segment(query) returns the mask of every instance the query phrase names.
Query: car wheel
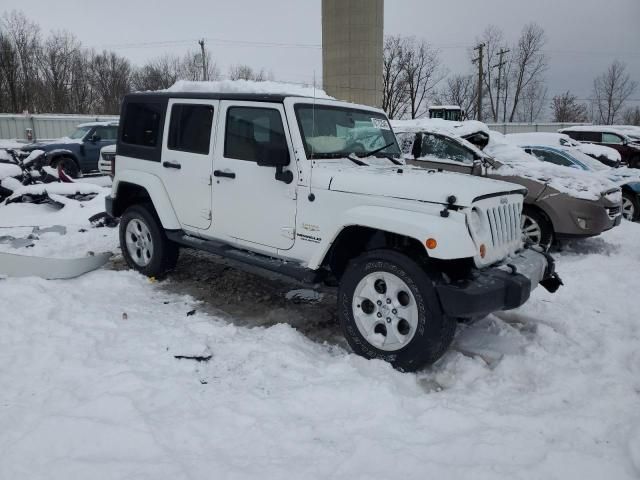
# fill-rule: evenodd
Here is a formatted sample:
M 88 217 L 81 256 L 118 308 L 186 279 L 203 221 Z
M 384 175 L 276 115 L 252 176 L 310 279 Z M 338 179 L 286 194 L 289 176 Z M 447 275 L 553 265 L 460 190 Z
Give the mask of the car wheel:
M 630 160 L 629 165 L 630 168 L 640 168 L 640 156 L 636 155 Z
M 626 220 L 631 221 L 636 221 L 640 216 L 640 208 L 638 204 L 638 200 L 637 196 L 631 193 L 627 192 L 623 192 L 622 197 L 622 210 L 623 216 Z
M 444 354 L 453 339 L 457 321 L 445 315 L 441 308 L 434 286 L 435 273 L 430 273 L 421 265 L 403 254 L 388 250 L 375 250 L 364 254 L 350 262 L 340 282 L 338 294 L 338 314 L 346 339 L 355 353 L 370 359 L 378 358 L 391 363 L 396 368 L 403 371 L 413 371 L 434 362 Z
M 128 265 L 139 272 L 150 277 L 161 277 L 176 266 L 179 253 L 179 246 L 167 238 L 157 217 L 151 205 L 135 205 L 126 209 L 121 219 L 119 234 L 122 253 Z
M 80 170 L 78 166 L 75 161 L 71 158 L 67 157 L 64 157 L 56 162 L 55 167 L 64 171 L 66 175 L 74 179 L 80 177 Z
M 540 213 L 534 209 L 525 206 L 522 213 L 521 220 L 521 227 L 524 243 L 535 245 L 542 247 L 545 251 L 549 249 L 553 240 L 553 231 L 547 219 Z

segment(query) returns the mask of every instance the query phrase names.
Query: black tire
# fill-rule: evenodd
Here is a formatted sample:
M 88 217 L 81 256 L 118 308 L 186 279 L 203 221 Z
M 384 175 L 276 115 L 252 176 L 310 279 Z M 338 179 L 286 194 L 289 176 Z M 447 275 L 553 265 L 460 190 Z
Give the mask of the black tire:
M 402 253 L 389 250 L 374 250 L 361 255 L 349 263 L 339 285 L 338 298 L 338 314 L 346 339 L 355 353 L 369 359 L 381 359 L 392 364 L 394 368 L 408 372 L 417 370 L 436 361 L 446 352 L 454 337 L 457 321 L 445 315 L 441 308 L 434 285 L 437 275 Z M 356 289 L 362 280 L 375 272 L 383 272 L 390 273 L 401 280 L 408 287 L 417 308 L 417 321 L 411 332 L 413 336 L 401 348 L 391 351 L 380 349 L 367 340 L 360 330 L 354 316 L 354 309 L 361 308 L 354 300 Z M 384 319 L 379 322 L 384 325 Z M 364 301 L 362 307 L 364 311 Z
M 625 216 L 626 220 L 634 222 L 640 220 L 640 206 L 638 200 L 638 196 L 632 192 L 624 191 L 622 193 L 623 199 L 629 202 L 632 206 L 633 210 L 633 214 L 632 218 L 628 218 Z M 623 205 L 624 208 L 624 202 Z M 623 214 L 624 216 L 624 211 Z
M 68 157 L 62 157 L 54 163 L 54 168 L 61 168 L 69 177 L 74 178 L 79 178 L 81 174 L 80 169 L 78 165 L 72 158 Z
M 547 217 L 535 208 L 525 205 L 522 212 L 523 218 L 522 226 L 526 226 L 526 217 L 527 217 L 536 223 L 540 229 L 540 236 L 538 241 L 527 237 L 523 230 L 523 234 L 525 237 L 525 241 L 541 246 L 546 252 L 551 247 L 554 237 L 553 227 Z
M 635 155 L 629 162 L 629 167 L 632 168 L 640 168 L 640 155 Z
M 179 246 L 175 243 L 169 240 L 165 234 L 161 224 L 151 204 L 138 204 L 127 208 L 121 218 L 119 234 L 121 248 L 123 256 L 130 267 L 149 277 L 153 277 L 160 278 L 175 267 L 179 256 Z M 137 261 L 129 250 L 127 243 L 127 229 L 131 222 L 141 222 L 148 230 L 148 238 L 151 243 L 153 249 L 147 264 L 143 265 Z

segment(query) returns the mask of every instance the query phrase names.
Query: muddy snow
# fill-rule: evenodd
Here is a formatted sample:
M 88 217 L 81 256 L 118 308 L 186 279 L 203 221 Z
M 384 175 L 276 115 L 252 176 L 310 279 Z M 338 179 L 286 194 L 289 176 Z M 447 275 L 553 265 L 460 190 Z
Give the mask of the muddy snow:
M 107 267 L 70 281 L 49 281 L 34 278 L 0 279 L 0 479 L 65 479 L 330 478 L 565 479 L 631 479 L 640 477 L 640 325 L 636 304 L 640 263 L 640 225 L 627 223 L 599 237 L 570 244 L 555 255 L 566 286 L 553 296 L 538 288 L 529 302 L 519 309 L 490 316 L 473 324 L 461 325 L 453 348 L 435 365 L 416 374 L 400 374 L 381 361 L 367 361 L 350 353 L 342 340 L 331 289 L 314 290 L 279 278 L 239 272 L 211 255 L 183 251 L 178 269 L 165 281 L 154 282 L 127 269 L 118 254 L 116 229 L 92 228 L 87 218 L 98 210 L 102 194 L 82 207 L 72 204 L 54 212 L 46 205 L 0 205 L 0 236 L 27 237 L 35 226 L 65 225 L 66 235 L 53 231 L 39 235 L 34 246 L 12 249 L 62 256 L 68 251 L 113 250 L 117 255 Z M 3 252 L 14 248 L 0 243 Z

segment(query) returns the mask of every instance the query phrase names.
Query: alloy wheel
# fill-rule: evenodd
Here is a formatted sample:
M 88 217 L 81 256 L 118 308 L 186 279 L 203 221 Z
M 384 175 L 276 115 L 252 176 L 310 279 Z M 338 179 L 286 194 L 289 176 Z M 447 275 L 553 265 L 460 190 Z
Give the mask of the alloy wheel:
M 132 219 L 127 226 L 125 231 L 126 245 L 127 250 L 130 256 L 137 265 L 141 267 L 147 266 L 151 260 L 153 255 L 153 243 L 150 231 L 145 223 L 138 219 Z

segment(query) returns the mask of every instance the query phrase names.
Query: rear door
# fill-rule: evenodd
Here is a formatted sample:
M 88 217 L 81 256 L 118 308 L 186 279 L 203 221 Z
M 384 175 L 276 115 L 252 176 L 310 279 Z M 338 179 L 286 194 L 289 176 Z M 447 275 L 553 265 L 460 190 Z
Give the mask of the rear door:
M 168 104 L 162 149 L 162 179 L 180 223 L 184 226 L 199 229 L 207 229 L 211 223 L 211 175 L 215 136 L 212 132 L 215 128 L 219 102 L 215 100 L 170 99 Z
M 419 150 L 417 145 L 414 144 L 414 153 L 420 152 L 420 159 L 408 161 L 412 164 L 423 168 L 434 169 L 438 169 L 455 172 L 469 174 L 473 174 L 475 156 L 472 152 L 456 142 L 441 135 L 430 133 L 423 133 Z M 421 141 L 418 135 L 416 142 Z
M 295 230 L 297 169 L 289 167 L 295 179 L 289 184 L 275 178 L 276 167 L 258 166 L 257 162 L 265 152 L 282 149 L 289 152 L 290 164 L 295 161 L 287 122 L 282 104 L 261 102 L 221 101 L 219 126 L 217 134 L 217 146 L 214 159 L 213 208 L 213 232 L 216 237 L 227 237 L 283 250 L 293 247 Z

